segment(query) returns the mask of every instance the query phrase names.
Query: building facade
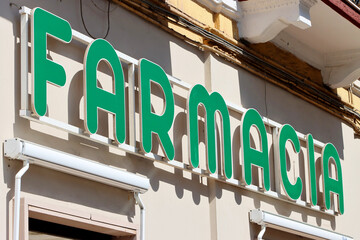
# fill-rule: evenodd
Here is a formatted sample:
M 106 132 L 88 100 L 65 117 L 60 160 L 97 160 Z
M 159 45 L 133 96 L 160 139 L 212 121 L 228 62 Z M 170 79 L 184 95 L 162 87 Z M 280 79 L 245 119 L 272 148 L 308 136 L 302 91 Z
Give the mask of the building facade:
M 360 232 L 357 228 L 357 217 L 360 213 L 357 201 L 360 193 L 357 187 L 360 121 L 360 60 L 359 56 L 360 14 L 356 1 L 308 0 L 249 0 L 245 1 L 225 0 L 157 0 L 23 1 L 0 1 L 1 57 L 1 97 L 2 105 L 0 183 L 0 238 L 17 240 L 66 239 L 293 239 L 360 239 Z

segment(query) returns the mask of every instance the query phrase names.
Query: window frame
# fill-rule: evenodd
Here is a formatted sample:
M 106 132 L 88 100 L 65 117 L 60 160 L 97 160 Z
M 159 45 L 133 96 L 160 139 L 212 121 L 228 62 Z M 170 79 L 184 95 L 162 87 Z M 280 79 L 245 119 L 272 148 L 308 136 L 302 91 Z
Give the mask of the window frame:
M 73 208 L 47 200 L 34 200 L 36 199 L 22 197 L 20 201 L 20 223 L 19 227 L 20 229 L 19 238 L 25 240 L 29 240 L 29 218 L 31 218 L 78 228 L 106 234 L 118 237 L 114 239 L 125 240 L 139 240 L 139 225 L 134 223 L 120 221 L 114 217 L 107 216 L 97 213 L 89 211 L 75 209 L 75 205 Z M 13 219 L 14 201 L 12 201 L 12 210 L 10 216 L 9 227 L 10 225 L 9 234 L 9 239 L 12 239 L 13 229 Z

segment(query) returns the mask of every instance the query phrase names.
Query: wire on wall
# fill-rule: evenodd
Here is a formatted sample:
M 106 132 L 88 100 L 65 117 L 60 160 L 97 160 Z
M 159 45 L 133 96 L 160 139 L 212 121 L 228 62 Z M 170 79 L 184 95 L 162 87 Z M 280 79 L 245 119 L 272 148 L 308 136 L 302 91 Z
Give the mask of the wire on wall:
M 110 6 L 111 2 L 110 0 L 106 0 L 108 1 L 107 12 L 107 29 L 106 34 L 101 38 L 105 39 L 108 36 L 110 28 Z M 89 36 L 95 39 L 96 39 L 89 31 L 86 26 L 83 15 L 83 7 L 82 0 L 80 0 L 80 12 L 82 23 L 83 25 L 85 30 Z
M 284 88 L 305 100 L 315 105 L 344 120 L 352 126 L 356 133 L 360 135 L 360 113 L 343 103 L 338 97 L 333 94 L 325 87 L 318 87 L 309 83 L 305 77 L 297 75 L 292 72 L 282 68 L 268 60 L 262 58 L 243 47 L 236 45 L 189 20 L 165 7 L 160 4 L 156 4 L 152 1 L 144 0 L 113 0 L 120 5 L 125 6 L 132 11 L 144 18 L 153 20 L 154 23 L 160 26 L 163 25 L 157 17 L 161 17 L 173 23 L 181 26 L 201 36 L 208 41 L 216 45 L 217 49 L 212 48 L 204 44 L 196 44 L 195 41 L 189 41 L 196 46 L 200 46 L 203 49 L 209 49 L 231 61 L 237 62 L 240 66 L 244 67 L 253 73 L 257 74 Z M 235 57 L 230 57 L 223 53 L 219 48 L 224 49 L 229 52 L 235 54 Z M 156 16 L 149 16 L 149 12 L 146 11 L 142 12 L 146 8 Z M 179 38 L 188 40 L 186 36 L 175 35 Z M 246 47 L 246 43 L 241 39 L 242 44 Z M 170 28 L 167 24 L 163 29 Z

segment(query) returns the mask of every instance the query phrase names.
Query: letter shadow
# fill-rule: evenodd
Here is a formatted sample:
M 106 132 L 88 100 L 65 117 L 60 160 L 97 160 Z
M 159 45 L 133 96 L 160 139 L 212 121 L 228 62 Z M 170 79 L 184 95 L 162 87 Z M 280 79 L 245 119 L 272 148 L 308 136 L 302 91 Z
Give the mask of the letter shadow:
M 75 74 L 70 84 L 68 96 L 68 120 L 69 124 L 76 126 L 83 129 L 85 128 L 84 119 L 81 119 L 81 112 L 80 114 L 81 104 L 83 111 L 85 111 L 84 102 L 84 97 L 83 90 L 84 86 L 83 77 L 83 71 L 81 70 Z M 108 113 L 102 109 L 98 109 L 98 129 L 97 134 L 108 137 L 109 130 L 108 121 Z M 103 90 L 103 88 L 99 80 L 97 80 L 97 86 Z M 83 113 L 85 118 L 85 112 Z

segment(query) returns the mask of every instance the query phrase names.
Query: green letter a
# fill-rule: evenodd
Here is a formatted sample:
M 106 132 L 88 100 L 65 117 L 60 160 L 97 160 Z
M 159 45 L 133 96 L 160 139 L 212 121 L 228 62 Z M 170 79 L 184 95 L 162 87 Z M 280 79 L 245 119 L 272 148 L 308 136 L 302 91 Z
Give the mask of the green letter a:
M 97 132 L 98 128 L 98 107 L 106 111 L 114 114 L 114 123 L 115 127 L 114 132 L 115 138 L 117 142 L 122 143 L 125 141 L 125 111 L 124 88 L 124 76 L 120 61 L 113 47 L 105 39 L 96 39 L 87 48 L 84 58 L 84 86 L 85 108 L 85 126 L 88 131 L 93 134 Z M 101 60 L 106 61 L 113 71 L 114 78 L 113 93 L 106 91 L 97 87 L 97 71 L 98 65 Z
M 324 185 L 324 197 L 326 209 L 330 209 L 331 205 L 331 193 L 337 194 L 337 196 L 339 207 L 340 214 L 344 214 L 344 202 L 343 189 L 342 174 L 342 170 L 340 161 L 338 153 L 336 149 L 333 144 L 327 143 L 322 151 L 322 167 L 323 171 L 322 173 Z M 331 158 L 334 159 L 336 167 L 337 179 L 331 178 L 330 175 L 329 163 Z
M 252 181 L 252 166 L 255 165 L 262 168 L 264 188 L 268 191 L 270 188 L 269 159 L 268 152 L 268 145 L 266 131 L 265 126 L 263 122 L 259 113 L 254 109 L 249 109 L 242 115 L 241 126 L 241 143 L 242 151 L 243 173 L 243 177 L 247 185 L 251 185 Z M 259 133 L 261 141 L 261 151 L 256 150 L 251 147 L 250 138 L 250 130 L 253 125 L 255 126 Z

